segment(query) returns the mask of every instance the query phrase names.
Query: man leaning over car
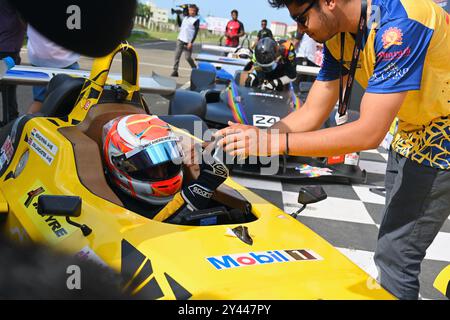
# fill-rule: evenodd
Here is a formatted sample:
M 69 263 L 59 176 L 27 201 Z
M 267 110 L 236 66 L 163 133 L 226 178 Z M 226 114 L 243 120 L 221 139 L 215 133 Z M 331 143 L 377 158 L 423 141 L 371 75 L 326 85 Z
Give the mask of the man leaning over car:
M 432 1 L 426 0 L 375 0 L 367 1 L 367 14 L 364 0 L 268 0 L 273 7 L 287 7 L 300 32 L 305 32 L 316 41 L 324 44 L 324 64 L 303 107 L 283 119 L 269 130 L 262 130 L 254 127 L 230 123 L 230 127 L 217 132 L 223 137 L 221 142 L 230 153 L 244 158 L 250 154 L 258 154 L 256 146 L 268 148 L 271 154 L 287 153 L 291 155 L 323 157 L 377 148 L 384 138 L 395 118 L 399 119 L 397 131 L 390 148 L 386 176 L 386 204 L 379 232 L 375 261 L 378 267 L 381 285 L 401 299 L 417 299 L 419 291 L 419 273 L 426 251 L 450 214 L 450 82 L 450 15 Z M 360 106 L 360 117 L 357 121 L 325 129 L 320 129 L 322 124 L 328 117 L 334 106 L 340 95 L 340 81 L 343 87 L 355 78 L 366 90 Z M 353 59 L 358 48 L 362 49 L 360 60 Z M 356 70 L 356 76 L 348 76 L 350 70 Z M 345 56 L 340 57 L 342 48 Z M 355 42 L 360 42 L 356 49 Z

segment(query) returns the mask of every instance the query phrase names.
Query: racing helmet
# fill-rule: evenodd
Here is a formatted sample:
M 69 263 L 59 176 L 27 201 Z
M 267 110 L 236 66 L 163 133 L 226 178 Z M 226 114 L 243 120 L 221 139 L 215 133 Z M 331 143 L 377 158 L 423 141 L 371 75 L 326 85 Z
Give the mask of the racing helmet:
M 112 183 L 125 193 L 134 198 L 148 203 L 152 205 L 166 205 L 181 188 L 183 179 L 182 162 L 183 156 L 182 151 L 178 143 L 178 139 L 174 134 L 168 124 L 157 117 L 144 114 L 136 114 L 116 118 L 105 125 L 103 129 L 103 153 L 107 171 L 110 176 Z
M 279 46 L 277 42 L 271 38 L 264 38 L 259 40 L 257 44 L 254 52 L 253 59 L 254 64 L 257 71 L 268 72 L 275 70 L 278 64 L 278 61 L 280 57 L 279 50 Z
M 252 51 L 250 49 L 246 48 L 239 48 L 235 53 L 236 56 L 241 59 L 250 59 L 252 55 Z

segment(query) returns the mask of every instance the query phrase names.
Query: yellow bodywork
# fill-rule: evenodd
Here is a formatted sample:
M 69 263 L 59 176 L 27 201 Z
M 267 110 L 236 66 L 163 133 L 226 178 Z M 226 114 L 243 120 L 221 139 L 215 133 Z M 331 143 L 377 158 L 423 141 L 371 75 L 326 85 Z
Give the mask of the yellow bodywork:
M 450 299 L 450 265 L 449 265 L 442 271 L 441 272 L 435 280 L 434 285 L 435 288 L 444 295 L 448 298 Z
M 81 252 L 92 257 L 118 271 L 134 263 L 133 280 L 129 281 L 125 289 L 136 294 L 151 283 L 157 285 L 162 292 L 154 298 L 173 299 L 180 298 L 203 299 L 393 299 L 392 295 L 383 289 L 367 274 L 326 241 L 302 224 L 271 204 L 230 179 L 226 180 L 227 185 L 241 193 L 252 205 L 252 212 L 258 219 L 246 225 L 254 241 L 251 246 L 227 234 L 227 230 L 236 226 L 226 225 L 194 227 L 168 224 L 151 220 L 101 198 L 90 192 L 79 180 L 72 145 L 46 117 L 35 117 L 25 124 L 20 140 L 10 164 L 0 179 L 0 215 L 7 215 L 6 222 L 1 225 L 1 232 L 18 241 L 33 241 L 47 244 L 56 249 L 74 255 Z M 310 250 L 318 259 L 252 265 L 218 270 L 207 258 L 238 254 L 257 253 L 277 250 Z M 44 217 L 38 214 L 35 207 L 38 197 L 43 194 L 54 195 L 76 195 L 82 197 L 82 214 L 73 221 L 89 226 L 94 231 L 85 238 L 80 230 L 67 224 L 64 218 Z M 97 103 L 96 99 L 89 98 L 90 87 L 101 91 L 106 81 L 111 62 L 116 53 L 128 50 L 137 56 L 132 46 L 122 45 L 110 55 L 95 61 L 90 79 L 97 79 L 84 85 L 82 95 L 67 121 L 51 118 L 61 127 L 73 126 L 71 119 L 82 121 L 89 109 Z M 24 141 L 37 132 L 44 137 L 52 146 L 53 154 L 49 153 L 50 159 L 45 160 Z M 15 172 L 20 159 L 28 152 L 28 159 L 22 173 L 16 178 L 6 176 L 11 172 Z M 138 83 L 131 84 L 124 81 L 120 84 L 131 94 L 138 90 Z M 183 290 L 176 289 L 168 279 L 174 280 Z M 141 278 L 145 270 L 150 270 L 146 276 Z M 141 258 L 132 260 L 133 255 Z

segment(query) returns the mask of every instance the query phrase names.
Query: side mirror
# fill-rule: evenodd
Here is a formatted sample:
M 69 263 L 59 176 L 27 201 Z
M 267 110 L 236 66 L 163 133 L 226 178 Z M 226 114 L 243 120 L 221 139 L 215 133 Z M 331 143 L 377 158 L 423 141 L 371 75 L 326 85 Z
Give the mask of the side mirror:
M 75 196 L 63 196 L 46 195 L 39 196 L 37 210 L 40 215 L 55 216 L 59 216 L 66 217 L 67 223 L 80 229 L 85 237 L 92 233 L 92 229 L 91 229 L 86 225 L 82 225 L 70 220 L 71 217 L 79 217 L 81 213 L 82 198 Z
M 291 217 L 297 218 L 298 215 L 305 209 L 308 204 L 316 203 L 320 201 L 324 200 L 328 197 L 326 193 L 321 186 L 311 185 L 313 186 L 305 186 L 301 187 L 300 192 L 299 190 L 298 203 L 299 203 L 303 205 L 298 211 L 290 215 L 293 216 Z
M 72 196 L 61 196 L 47 195 L 43 195 L 38 198 L 38 205 L 37 210 L 40 215 L 54 216 L 73 217 L 79 217 L 81 213 L 81 207 L 82 201 L 80 197 Z
M 303 204 L 301 205 L 306 205 L 319 202 L 320 201 L 324 200 L 327 198 L 327 194 L 321 186 L 317 186 L 313 185 L 315 186 L 305 186 L 301 188 L 299 194 L 298 199 L 298 203 Z

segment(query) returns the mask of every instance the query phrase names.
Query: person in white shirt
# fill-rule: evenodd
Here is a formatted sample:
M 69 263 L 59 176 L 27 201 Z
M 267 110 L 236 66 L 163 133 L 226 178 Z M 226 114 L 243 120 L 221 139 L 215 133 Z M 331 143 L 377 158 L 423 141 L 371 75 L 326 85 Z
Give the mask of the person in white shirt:
M 171 76 L 175 77 L 179 76 L 178 72 L 181 55 L 185 50 L 185 57 L 187 61 L 193 69 L 197 67 L 192 57 L 193 45 L 198 33 L 200 25 L 200 17 L 198 16 L 199 8 L 195 4 L 191 4 L 188 8 L 189 14 L 181 20 L 180 15 L 177 14 L 177 22 L 180 27 L 180 31 L 177 42 L 176 46 L 175 55 L 175 62 L 173 67 L 173 71 Z
M 295 38 L 296 52 L 296 57 L 301 61 L 297 61 L 299 65 L 310 66 L 316 66 L 315 62 L 316 58 L 316 54 L 317 48 L 318 43 L 306 34 L 307 33 L 302 34 L 298 31 Z
M 294 36 L 294 45 L 296 49 L 296 62 L 298 66 L 310 66 L 315 67 L 319 66 L 318 61 L 318 50 L 321 45 L 314 40 L 305 33 L 302 33 L 297 31 Z M 305 102 L 307 94 L 308 93 L 313 82 L 315 77 L 310 75 L 299 74 L 295 82 L 296 87 L 298 87 L 300 91 L 300 99 Z
M 78 61 L 80 57 L 79 54 L 65 49 L 54 43 L 42 35 L 30 25 L 28 25 L 27 33 L 28 39 L 27 45 L 29 61 L 33 66 L 51 68 L 79 69 Z M 33 86 L 33 102 L 29 108 L 28 113 L 34 113 L 39 112 L 46 95 L 46 86 Z

